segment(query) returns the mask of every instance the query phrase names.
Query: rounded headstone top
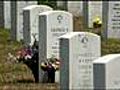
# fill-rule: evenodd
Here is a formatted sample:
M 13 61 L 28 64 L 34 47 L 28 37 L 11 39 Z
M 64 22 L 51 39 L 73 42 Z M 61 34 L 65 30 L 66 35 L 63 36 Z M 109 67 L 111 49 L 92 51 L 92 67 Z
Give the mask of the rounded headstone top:
M 25 10 L 29 10 L 35 8 L 46 8 L 53 9 L 49 6 L 45 5 L 30 5 L 22 9 Z
M 108 54 L 110 55 L 106 55 L 97 59 L 94 61 L 92 62 L 95 64 L 99 63 L 104 64 L 116 59 L 120 58 L 120 54 Z
M 92 36 L 100 38 L 101 37 L 96 34 L 88 32 L 72 32 L 65 34 L 59 37 L 62 38 L 71 38 L 77 35 L 85 35 Z
M 73 15 L 70 13 L 65 11 L 59 10 L 55 10 L 53 11 L 49 11 L 38 14 L 41 15 L 48 15 L 56 13 L 64 13 L 69 15 Z

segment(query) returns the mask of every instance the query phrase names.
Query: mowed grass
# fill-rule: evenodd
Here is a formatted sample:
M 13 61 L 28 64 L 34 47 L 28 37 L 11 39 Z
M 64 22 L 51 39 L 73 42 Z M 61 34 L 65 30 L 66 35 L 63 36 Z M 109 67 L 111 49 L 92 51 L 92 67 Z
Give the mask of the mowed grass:
M 0 29 L 0 90 L 58 90 L 59 86 L 58 84 L 35 84 L 34 82 L 34 78 L 31 71 L 25 64 L 21 63 L 17 63 L 14 61 L 13 60 L 9 60 L 7 59 L 8 55 L 9 52 L 13 54 L 15 54 L 17 50 L 21 47 L 22 47 L 22 44 L 19 42 L 15 42 L 14 40 L 14 42 L 9 40 L 10 36 L 9 35 L 9 30 L 4 29 Z

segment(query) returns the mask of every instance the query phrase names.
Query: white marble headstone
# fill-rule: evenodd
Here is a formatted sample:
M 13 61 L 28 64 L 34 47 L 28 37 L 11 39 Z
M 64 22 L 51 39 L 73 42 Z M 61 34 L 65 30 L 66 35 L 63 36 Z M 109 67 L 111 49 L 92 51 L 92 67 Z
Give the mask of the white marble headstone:
M 60 37 L 60 57 L 61 61 L 60 72 L 60 86 L 61 90 L 69 90 L 67 89 L 74 90 L 89 90 L 93 89 L 93 68 L 92 61 L 101 56 L 101 43 L 100 36 L 97 35 L 92 33 L 84 32 L 70 32 L 72 33 L 68 33 Z
M 119 73 L 120 67 L 120 54 L 110 54 L 105 56 L 98 58 L 100 59 L 95 59 L 97 60 L 93 61 L 93 66 L 94 76 L 93 74 L 94 78 L 94 89 L 97 90 L 119 90 L 120 88 L 120 71 Z
M 12 1 L 4 1 L 4 28 L 9 29 L 11 29 L 11 9 L 10 2 Z
M 88 4 L 89 2 L 88 7 L 88 13 L 89 11 L 88 19 L 89 27 L 91 27 L 92 29 L 93 25 L 93 21 L 95 17 L 99 17 L 101 21 L 102 19 L 102 1 L 89 1 Z
M 57 1 L 57 6 L 60 7 L 64 5 L 64 1 Z
M 110 38 L 120 38 L 120 1 L 110 1 L 109 3 L 108 1 L 109 7 L 107 14 L 108 12 L 108 19 L 106 19 L 108 23 L 107 26 L 107 37 Z
M 34 42 L 33 34 L 34 36 L 35 34 L 35 38 L 37 39 L 37 42 L 39 37 L 38 30 L 38 26 L 39 28 L 38 23 L 38 14 L 42 12 L 54 10 L 50 7 L 45 5 L 30 5 L 32 6 L 28 6 L 24 8 L 23 9 L 23 31 L 24 33 L 23 34 L 25 43 L 30 44 L 32 45 Z
M 71 13 L 63 11 L 59 11 L 60 10 L 56 11 L 50 11 L 44 12 L 39 14 L 39 55 L 40 59 L 39 63 L 40 63 L 48 58 L 50 58 L 54 56 L 55 57 L 59 59 L 59 41 L 58 37 L 68 32 L 72 32 L 73 30 L 73 18 Z M 40 73 L 40 77 L 42 80 L 41 74 L 43 73 Z M 59 83 L 59 80 L 58 81 Z
M 68 1 L 68 5 L 67 3 L 68 7 L 68 11 L 74 15 L 75 16 L 82 16 L 83 11 L 82 13 L 83 5 L 82 1 Z
M 12 21 L 11 25 L 12 23 L 11 28 L 14 29 L 16 30 L 12 30 L 14 34 L 16 34 L 15 38 L 18 42 L 19 41 L 23 39 L 23 8 L 30 5 L 36 5 L 37 3 L 37 1 L 14 1 L 11 3 L 15 2 L 13 3 L 15 4 L 11 4 L 12 14 L 14 16 L 11 16 L 12 20 L 10 21 Z M 15 15 L 15 19 L 13 19 L 14 17 Z

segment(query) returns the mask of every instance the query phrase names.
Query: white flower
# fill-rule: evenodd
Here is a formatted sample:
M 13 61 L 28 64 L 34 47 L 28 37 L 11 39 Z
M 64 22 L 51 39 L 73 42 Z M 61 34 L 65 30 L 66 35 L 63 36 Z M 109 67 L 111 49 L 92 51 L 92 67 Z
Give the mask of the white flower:
M 56 61 L 56 64 L 59 65 L 61 63 L 58 61 Z
M 27 59 L 31 59 L 32 57 L 30 55 L 26 55 L 25 57 L 26 61 Z

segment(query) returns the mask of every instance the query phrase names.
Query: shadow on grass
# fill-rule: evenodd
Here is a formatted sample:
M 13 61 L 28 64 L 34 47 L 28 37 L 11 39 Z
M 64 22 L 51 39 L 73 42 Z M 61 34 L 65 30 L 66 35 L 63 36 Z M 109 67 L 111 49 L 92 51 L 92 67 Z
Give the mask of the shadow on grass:
M 32 80 L 28 79 L 29 80 L 25 79 L 21 79 L 23 80 L 17 80 L 17 83 L 36 83 Z

